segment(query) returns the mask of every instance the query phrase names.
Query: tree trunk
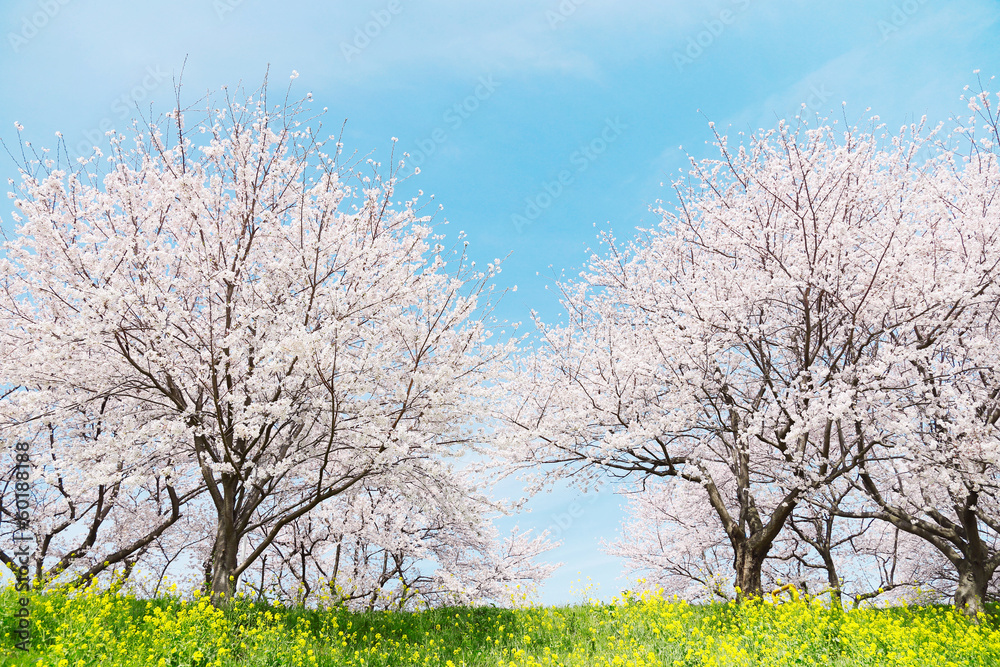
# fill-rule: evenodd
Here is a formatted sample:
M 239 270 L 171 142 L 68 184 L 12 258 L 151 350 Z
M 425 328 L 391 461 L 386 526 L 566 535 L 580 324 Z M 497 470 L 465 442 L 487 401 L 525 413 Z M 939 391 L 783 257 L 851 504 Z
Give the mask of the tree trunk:
M 239 481 L 233 474 L 223 473 L 220 484 L 215 483 L 210 472 L 205 475 L 216 510 L 217 528 L 213 549 L 210 556 L 211 566 L 211 600 L 213 605 L 218 608 L 225 606 L 234 594 L 236 586 L 236 573 L 239 563 L 238 559 L 240 543 L 243 536 L 237 525 L 236 499 Z
M 843 611 L 842 600 L 841 584 L 836 567 L 836 563 L 828 549 L 821 554 L 824 561 L 825 568 L 828 576 L 828 583 L 830 591 L 830 600 L 831 608 L 839 611 Z
M 984 611 L 984 604 L 989 578 L 985 568 L 980 563 L 972 563 L 965 561 L 958 566 L 958 583 L 954 598 L 954 604 L 955 608 L 963 611 L 971 618 L 975 620 L 978 613 Z
M 239 536 L 233 531 L 224 531 L 221 522 L 212 557 L 212 564 L 211 599 L 214 606 L 219 607 L 224 606 L 226 602 L 232 598 L 236 587 L 235 573 L 238 566 Z
M 766 551 L 762 553 L 751 548 L 750 544 L 742 543 L 735 549 L 736 553 L 734 564 L 736 575 L 737 599 L 741 601 L 747 599 L 763 597 L 762 582 L 762 568 L 766 555 Z

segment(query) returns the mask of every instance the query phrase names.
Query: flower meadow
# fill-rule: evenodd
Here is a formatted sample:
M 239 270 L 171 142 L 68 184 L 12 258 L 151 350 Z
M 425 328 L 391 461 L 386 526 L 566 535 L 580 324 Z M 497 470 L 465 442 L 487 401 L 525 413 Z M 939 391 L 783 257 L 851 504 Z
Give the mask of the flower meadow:
M 16 596 L 10 588 L 0 594 L 4 645 L 0 664 L 42 667 L 83 667 L 87 665 L 184 667 L 341 665 L 346 666 L 594 666 L 639 667 L 648 665 L 681 666 L 885 665 L 954 667 L 1000 665 L 1000 610 L 994 605 L 974 623 L 949 606 L 909 606 L 841 610 L 795 593 L 751 602 L 696 605 L 657 594 L 624 594 L 607 603 L 591 602 L 567 607 L 449 607 L 410 612 L 352 612 L 339 608 L 308 609 L 236 598 L 224 609 L 214 608 L 206 598 L 187 598 L 174 594 L 146 600 L 114 590 L 30 593 L 33 642 L 30 653 L 14 649 Z

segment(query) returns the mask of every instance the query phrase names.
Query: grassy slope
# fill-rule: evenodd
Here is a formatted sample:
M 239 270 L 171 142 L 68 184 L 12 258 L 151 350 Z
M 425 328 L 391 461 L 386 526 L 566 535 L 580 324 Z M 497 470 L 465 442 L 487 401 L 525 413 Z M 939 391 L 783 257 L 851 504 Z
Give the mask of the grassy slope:
M 615 665 L 634 667 L 642 665 L 885 665 L 1000 666 L 1000 610 L 993 608 L 977 627 L 947 608 L 930 607 L 840 612 L 828 610 L 816 601 L 698 606 L 657 598 L 617 600 L 614 604 L 520 609 L 448 608 L 412 613 L 352 613 L 342 610 L 315 611 L 238 602 L 224 613 L 205 603 L 166 598 L 149 601 L 107 594 L 45 595 L 32 598 L 34 650 L 26 654 L 14 649 L 12 636 L 16 600 L 10 590 L 0 593 L 0 622 L 4 636 L 0 664 L 75 667 L 79 665 L 242 665 L 429 665 L 447 667 L 466 665 Z

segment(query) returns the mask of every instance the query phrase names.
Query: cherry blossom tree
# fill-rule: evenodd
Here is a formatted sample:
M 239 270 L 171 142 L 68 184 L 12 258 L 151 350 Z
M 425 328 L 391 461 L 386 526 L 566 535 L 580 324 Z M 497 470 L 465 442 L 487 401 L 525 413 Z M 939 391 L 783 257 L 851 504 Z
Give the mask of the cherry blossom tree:
M 216 519 L 206 571 L 215 603 L 231 596 L 239 579 L 290 525 L 362 483 L 389 491 L 420 483 L 429 467 L 489 445 L 496 387 L 487 386 L 501 371 L 516 342 L 495 343 L 488 299 L 498 262 L 479 272 L 461 247 L 449 254 L 414 199 L 396 202 L 397 170 L 380 177 L 381 165 L 369 159 L 346 165 L 339 140 L 323 135 L 321 123 L 299 102 L 272 103 L 265 87 L 198 110 L 181 108 L 137 131 L 131 140 L 112 133 L 107 156 L 99 149 L 75 171 L 62 169 L 45 155 L 25 166 L 15 203 L 17 231 L 0 266 L 0 314 L 4 350 L 2 376 L 22 405 L 50 406 L 19 416 L 7 409 L 10 432 L 30 422 L 63 423 L 75 409 L 111 404 L 130 427 L 74 444 L 79 458 L 89 460 L 83 485 L 101 485 L 100 462 L 111 453 L 125 468 L 149 461 L 151 475 L 199 478 Z
M 891 446 L 921 448 L 911 437 L 917 424 L 898 405 L 913 398 L 909 360 L 928 356 L 921 343 L 966 291 L 955 281 L 939 289 L 923 289 L 941 251 L 940 233 L 965 225 L 941 200 L 936 168 L 919 157 L 933 135 L 917 124 L 890 135 L 875 118 L 869 131 L 823 122 L 816 128 L 802 120 L 748 136 L 737 148 L 716 133 L 720 158 L 693 162 L 686 181 L 676 182 L 677 209 L 660 208 L 661 224 L 622 244 L 609 231 L 579 279 L 561 282 L 566 324 L 538 324 L 542 344 L 532 362 L 538 388 L 510 411 L 510 420 L 524 430 L 524 460 L 547 467 L 549 477 L 574 475 L 588 484 L 609 477 L 666 478 L 709 507 L 732 552 L 736 588 L 744 595 L 762 594 L 762 567 L 798 505 Z M 701 552 L 705 536 L 685 532 L 675 539 L 698 542 L 682 552 Z M 992 259 L 985 259 L 968 278 L 972 291 L 983 271 L 992 271 Z
M 878 518 L 927 541 L 950 561 L 956 575 L 954 602 L 974 616 L 982 606 L 1000 562 L 1000 435 L 1000 379 L 995 351 L 998 339 L 997 314 L 1000 310 L 1000 183 L 1000 117 L 997 97 L 982 88 L 968 100 L 971 113 L 940 149 L 933 176 L 925 187 L 928 201 L 920 231 L 929 251 L 912 258 L 920 273 L 894 305 L 920 314 L 909 326 L 896 330 L 890 343 L 897 352 L 893 373 L 895 419 L 855 428 L 859 437 L 877 445 L 863 454 L 856 485 L 871 501 L 870 509 L 847 512 L 844 516 Z

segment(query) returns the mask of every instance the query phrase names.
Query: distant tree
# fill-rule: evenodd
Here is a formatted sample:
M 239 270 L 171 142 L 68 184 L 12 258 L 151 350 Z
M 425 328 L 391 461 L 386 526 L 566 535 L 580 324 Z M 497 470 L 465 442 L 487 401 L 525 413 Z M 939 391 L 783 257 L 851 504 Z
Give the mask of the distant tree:
M 839 513 L 860 503 L 851 496 L 850 484 L 840 484 L 822 491 L 819 496 L 799 505 L 789 521 L 789 527 L 768 564 L 784 579 L 814 593 L 829 593 L 833 604 L 839 607 L 846 596 L 855 608 L 865 601 L 935 598 L 938 602 L 944 595 L 942 572 L 950 566 L 938 551 L 922 539 L 901 531 L 891 524 L 875 519 L 847 519 Z
M 726 535 L 712 509 L 701 486 L 684 480 L 675 483 L 649 482 L 643 489 L 627 492 L 628 504 L 619 537 L 605 546 L 607 553 L 624 559 L 627 571 L 644 580 L 644 588 L 652 590 L 662 589 L 667 595 L 677 595 L 689 600 L 717 601 L 733 599 L 733 552 Z M 766 569 L 762 573 L 762 586 L 771 584 Z
M 832 605 L 840 607 L 844 596 L 855 606 L 877 599 L 924 599 L 928 594 L 940 598 L 946 585 L 947 560 L 927 542 L 876 519 L 859 520 L 842 518 L 822 504 L 801 501 L 762 566 L 762 588 L 769 592 L 791 583 L 808 594 L 829 595 Z M 699 486 L 683 481 L 669 483 L 649 482 L 644 489 L 626 493 L 630 503 L 618 538 L 607 546 L 607 552 L 625 559 L 628 570 L 643 578 L 645 588 L 658 589 L 690 599 L 733 599 L 732 547 Z M 837 507 L 848 507 L 838 492 Z
M 361 610 L 402 609 L 449 604 L 510 604 L 511 596 L 529 592 L 555 568 L 535 561 L 551 545 L 542 534 L 536 537 L 516 531 L 502 540 L 489 519 L 501 509 L 452 471 L 442 470 L 437 479 L 430 479 L 421 487 L 402 491 L 357 487 L 323 507 L 321 512 L 302 518 L 285 528 L 245 582 L 263 595 L 273 595 L 303 603 L 316 599 Z
M 11 392 L 3 406 L 5 418 L 22 424 L 14 429 L 8 422 L 0 457 L 0 470 L 14 470 L 14 442 L 26 444 L 32 476 L 29 485 L 30 530 L 21 532 L 15 514 L 13 475 L 5 475 L 0 491 L 5 501 L 0 508 L 0 534 L 6 544 L 0 550 L 0 562 L 14 569 L 14 552 L 6 546 L 23 547 L 30 533 L 35 543 L 29 544 L 32 584 L 41 587 L 56 583 L 87 584 L 105 575 L 127 580 L 139 559 L 180 519 L 183 506 L 205 489 L 197 480 L 159 472 L 167 464 L 154 447 L 157 436 L 129 421 L 121 421 L 121 413 L 104 401 L 96 405 L 73 406 L 36 403 L 47 391 Z M 94 450 L 115 437 L 129 440 L 138 457 L 113 448 L 103 449 L 95 460 Z M 59 413 L 58 422 L 46 420 L 45 416 Z M 34 413 L 43 415 L 39 418 L 25 417 Z

